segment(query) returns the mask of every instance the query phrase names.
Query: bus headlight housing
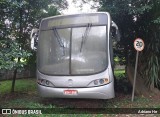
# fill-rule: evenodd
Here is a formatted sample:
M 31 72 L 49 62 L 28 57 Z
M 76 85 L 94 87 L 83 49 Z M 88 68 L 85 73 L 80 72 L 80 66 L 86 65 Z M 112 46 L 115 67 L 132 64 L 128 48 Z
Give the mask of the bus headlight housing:
M 50 87 L 54 87 L 53 83 L 52 83 L 49 81 L 45 79 L 37 79 L 37 83 L 44 86 Z
M 102 79 L 97 79 L 92 81 L 88 86 L 89 87 L 99 86 L 104 85 L 109 83 L 109 78 L 100 78 Z

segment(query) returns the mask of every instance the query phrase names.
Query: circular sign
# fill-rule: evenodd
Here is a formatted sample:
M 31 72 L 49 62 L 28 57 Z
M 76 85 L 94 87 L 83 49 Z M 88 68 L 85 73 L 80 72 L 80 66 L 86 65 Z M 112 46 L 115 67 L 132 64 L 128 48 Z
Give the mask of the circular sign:
M 138 38 L 136 40 L 135 38 L 134 44 L 134 48 L 138 51 L 142 51 L 144 48 L 144 41 L 142 39 Z

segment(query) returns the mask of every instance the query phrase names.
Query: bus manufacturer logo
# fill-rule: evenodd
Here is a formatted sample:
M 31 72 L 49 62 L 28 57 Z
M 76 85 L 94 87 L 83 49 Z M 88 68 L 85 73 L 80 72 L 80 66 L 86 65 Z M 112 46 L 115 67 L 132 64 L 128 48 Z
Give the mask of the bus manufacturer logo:
M 68 86 L 71 87 L 73 86 L 73 80 L 72 79 L 68 79 Z

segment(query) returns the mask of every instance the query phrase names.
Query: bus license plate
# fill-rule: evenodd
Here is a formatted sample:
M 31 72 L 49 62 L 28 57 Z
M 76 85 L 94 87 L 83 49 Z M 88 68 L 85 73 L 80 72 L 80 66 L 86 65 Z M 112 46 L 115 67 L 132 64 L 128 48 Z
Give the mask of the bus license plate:
M 78 93 L 78 91 L 76 90 L 64 90 L 64 94 L 67 95 L 77 95 Z

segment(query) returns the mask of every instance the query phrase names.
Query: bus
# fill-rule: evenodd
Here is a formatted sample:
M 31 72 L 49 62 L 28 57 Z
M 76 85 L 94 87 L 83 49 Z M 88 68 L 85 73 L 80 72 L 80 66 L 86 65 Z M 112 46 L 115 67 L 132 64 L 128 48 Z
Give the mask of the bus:
M 114 64 L 113 59 L 113 40 L 118 41 L 120 37 L 117 25 L 111 20 L 111 15 L 107 12 L 97 12 L 93 13 L 87 13 L 67 15 L 62 15 L 50 17 L 42 19 L 39 29 L 32 29 L 31 34 L 31 48 L 37 50 L 37 82 L 39 95 L 43 97 L 64 98 L 76 98 L 109 99 L 115 97 L 114 84 L 114 73 L 113 68 Z M 113 27 L 114 31 L 111 31 Z

